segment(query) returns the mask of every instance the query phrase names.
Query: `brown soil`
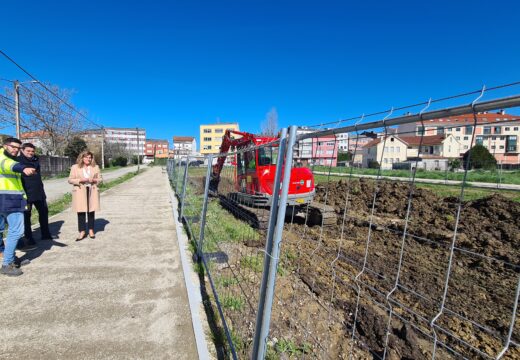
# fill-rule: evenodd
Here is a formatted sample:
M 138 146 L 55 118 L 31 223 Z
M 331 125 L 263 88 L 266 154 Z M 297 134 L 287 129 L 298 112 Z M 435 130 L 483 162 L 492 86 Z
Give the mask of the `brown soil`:
M 338 216 L 338 226 L 326 228 L 308 228 L 294 224 L 286 226 L 285 251 L 296 254 L 297 275 L 309 288 L 328 312 L 339 311 L 342 315 L 336 315 L 336 320 L 344 325 L 337 336 L 350 339 L 359 285 L 360 300 L 355 331 L 359 344 L 365 345 L 378 356 L 383 355 L 391 305 L 394 319 L 389 330 L 387 357 L 413 359 L 431 356 L 434 333 L 429 323 L 440 312 L 449 260 L 450 248 L 454 237 L 459 199 L 439 197 L 429 190 L 417 189 L 412 199 L 408 224 L 406 220 L 410 188 L 405 184 L 387 181 L 380 182 L 372 216 L 375 182 L 361 179 L 350 182 L 330 183 L 317 189 L 316 201 L 323 202 L 334 207 Z M 451 352 L 443 348 L 443 344 L 465 356 L 472 358 L 482 356 L 478 351 L 495 357 L 501 350 L 509 329 L 519 273 L 520 241 L 520 205 L 496 194 L 488 198 L 462 203 L 444 311 L 436 321 L 438 338 L 442 343 L 437 349 L 443 358 L 457 357 Z M 343 354 L 329 344 L 325 351 L 332 359 Z M 404 249 L 397 288 L 396 282 L 400 250 L 404 243 Z M 365 268 L 362 272 L 369 231 L 370 235 Z M 512 358 L 520 354 L 515 348 L 507 354 Z M 406 225 L 408 236 L 403 240 L 403 232 Z M 389 292 L 393 301 L 386 301 Z M 518 334 L 512 337 L 518 342 Z
M 387 181 L 380 182 L 372 215 L 375 181 L 361 179 L 348 182 L 333 182 L 317 188 L 315 200 L 334 207 L 338 217 L 337 225 L 323 228 L 287 223 L 284 230 L 276 293 L 271 321 L 270 344 L 273 349 L 284 340 L 295 344 L 295 351 L 277 353 L 279 358 L 314 358 L 347 359 L 352 352 L 356 359 L 386 358 L 391 359 L 411 359 L 432 358 L 434 334 L 439 342 L 436 349 L 438 359 L 465 357 L 474 358 L 495 357 L 502 349 L 509 330 L 520 269 L 520 205 L 498 195 L 463 203 L 460 209 L 460 222 L 456 222 L 459 205 L 457 198 L 441 198 L 429 190 L 415 189 L 406 223 L 410 187 L 406 184 Z M 230 318 L 230 327 L 243 336 L 240 356 L 245 358 L 249 356 L 256 312 L 260 274 L 241 268 L 240 260 L 246 254 L 256 254 L 263 260 L 262 243 L 229 244 L 225 251 L 230 256 L 227 265 L 214 273 L 216 277 L 240 274 L 240 285 L 231 285 L 226 291 L 247 297 L 249 305 L 240 311 L 226 311 Z M 453 239 L 455 243 L 444 307 L 440 314 Z M 504 358 L 520 358 L 519 348 L 511 347 Z M 516 320 L 512 341 L 519 342 L 520 321 Z M 433 328 L 430 322 L 440 313 Z M 403 255 L 400 267 L 401 246 Z M 402 238 L 405 227 L 407 236 Z

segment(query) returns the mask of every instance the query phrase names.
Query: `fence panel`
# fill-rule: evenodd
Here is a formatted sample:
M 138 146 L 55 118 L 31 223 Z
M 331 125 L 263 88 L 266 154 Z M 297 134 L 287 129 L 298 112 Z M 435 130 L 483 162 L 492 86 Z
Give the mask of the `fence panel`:
M 291 206 L 284 230 L 268 347 L 272 356 L 321 359 L 356 358 L 498 358 L 504 350 L 507 358 L 518 358 L 519 323 L 516 315 L 520 269 L 519 226 L 520 204 L 513 200 L 515 196 L 496 189 L 500 175 L 493 167 L 485 173 L 461 169 L 452 185 L 418 182 L 428 180 L 428 172 L 420 169 L 421 162 L 435 158 L 435 152 L 449 150 L 446 141 L 455 140 L 455 134 L 467 131 L 470 144 L 476 141 L 474 124 L 450 126 L 445 136 L 432 136 L 415 130 L 400 131 L 384 127 L 363 130 L 374 138 L 362 146 L 358 145 L 361 133 L 350 133 L 348 138 L 353 160 L 360 154 L 376 163 L 371 173 L 356 167 L 337 167 L 336 154 L 341 143 L 339 134 L 318 132 L 302 135 L 294 148 L 293 183 L 305 178 L 303 169 L 314 174 L 315 192 L 312 202 L 303 206 Z M 393 174 L 391 164 L 405 155 L 406 151 L 415 151 L 408 174 Z M 492 189 L 475 191 L 467 183 L 485 175 Z
M 270 191 L 279 188 L 275 181 L 276 162 L 281 161 L 278 155 L 279 142 L 275 142 L 241 150 L 231 154 L 216 156 L 213 160 L 214 166 L 221 162 L 222 168 L 219 177 L 210 176 L 209 191 L 211 195 L 208 200 L 204 231 L 204 236 L 200 254 L 213 290 L 211 297 L 216 308 L 222 316 L 220 323 L 223 332 L 219 335 L 223 341 L 227 337 L 226 351 L 230 357 L 249 358 L 252 352 L 257 312 L 259 307 L 261 282 L 265 264 L 265 243 L 269 229 L 269 217 L 272 210 L 272 196 L 260 196 L 260 180 L 257 176 L 260 172 Z

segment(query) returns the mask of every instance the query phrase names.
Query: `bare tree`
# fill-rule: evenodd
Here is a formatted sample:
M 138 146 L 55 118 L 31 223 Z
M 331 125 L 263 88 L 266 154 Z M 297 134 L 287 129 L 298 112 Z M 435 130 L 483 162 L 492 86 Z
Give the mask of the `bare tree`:
M 278 115 L 277 111 L 275 107 L 273 107 L 266 115 L 265 119 L 264 120 L 261 125 L 261 134 L 267 136 L 276 136 L 278 132 Z
M 73 108 L 68 107 L 65 103 L 69 104 L 74 91 L 66 89 L 62 89 L 55 85 L 45 84 L 53 93 L 58 95 L 59 99 L 54 95 L 45 89 L 39 84 L 32 83 L 19 86 L 20 100 L 21 126 L 22 132 L 37 132 L 37 136 L 41 144 L 40 145 L 45 153 L 52 155 L 63 155 L 66 146 L 77 131 L 84 127 L 84 120 L 81 114 Z M 12 124 L 14 116 L 14 104 L 10 99 L 14 98 L 12 89 L 6 88 L 6 94 L 0 104 L 4 111 L 0 113 L 0 122 L 5 123 L 2 125 Z

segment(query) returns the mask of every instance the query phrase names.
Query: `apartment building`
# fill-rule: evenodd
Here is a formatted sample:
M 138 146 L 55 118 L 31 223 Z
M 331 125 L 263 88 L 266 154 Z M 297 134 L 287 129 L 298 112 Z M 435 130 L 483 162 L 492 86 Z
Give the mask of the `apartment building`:
M 188 155 L 192 155 L 196 154 L 196 141 L 195 137 L 187 136 L 173 136 L 173 157 L 176 158 L 184 157 Z
M 169 154 L 169 145 L 168 140 L 162 139 L 146 139 L 144 144 L 145 148 L 144 155 L 147 160 L 152 160 L 155 158 L 168 158 Z
M 222 137 L 227 129 L 239 131 L 239 123 L 218 123 L 216 124 L 200 125 L 200 153 L 204 155 L 209 154 L 216 154 L 220 153 L 220 146 L 222 142 Z
M 119 144 L 124 145 L 129 153 L 140 154 L 138 155 L 145 156 L 145 148 L 146 130 L 142 128 L 104 128 L 104 134 L 105 142 L 111 144 Z
M 520 149 L 518 143 L 520 135 L 520 116 L 507 114 L 503 111 L 493 113 L 478 113 L 476 125 L 472 114 L 442 118 L 424 121 L 424 128 L 421 122 L 400 125 L 398 131 L 400 134 L 405 133 L 409 133 L 417 135 L 425 134 L 426 136 L 450 134 L 461 144 L 459 157 L 461 156 L 475 144 L 480 144 L 486 147 L 491 154 L 493 154 L 499 164 L 520 164 Z
M 333 135 L 328 136 L 309 138 L 304 139 L 297 142 L 295 147 L 293 157 L 295 161 L 304 165 L 328 165 L 337 166 L 337 157 L 339 145 L 339 140 Z M 297 135 L 308 134 L 315 132 L 315 130 L 305 127 L 297 128 Z

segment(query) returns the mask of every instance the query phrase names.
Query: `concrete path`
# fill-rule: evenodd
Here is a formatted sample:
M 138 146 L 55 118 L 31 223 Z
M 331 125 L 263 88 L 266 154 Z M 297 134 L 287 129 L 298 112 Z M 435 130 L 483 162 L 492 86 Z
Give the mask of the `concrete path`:
M 39 249 L 25 255 L 32 262 L 23 268 L 24 274 L 19 277 L 0 276 L 0 359 L 194 359 L 198 358 L 180 257 L 166 176 L 160 167 L 156 167 L 102 194 L 101 201 L 102 210 L 96 214 L 97 239 L 87 238 L 80 242 L 73 241 L 77 235 L 77 217 L 69 210 L 50 218 L 51 230 L 60 237 L 52 242 L 39 242 Z
M 44 186 L 47 197 L 47 201 L 51 202 L 62 197 L 65 194 L 71 190 L 71 186 L 68 182 L 68 178 L 60 178 L 58 179 L 50 179 L 44 181 Z M 134 172 L 137 170 L 137 166 L 130 166 L 114 170 L 103 171 L 102 174 L 104 181 L 108 181 L 113 180 L 126 174 L 130 172 Z

